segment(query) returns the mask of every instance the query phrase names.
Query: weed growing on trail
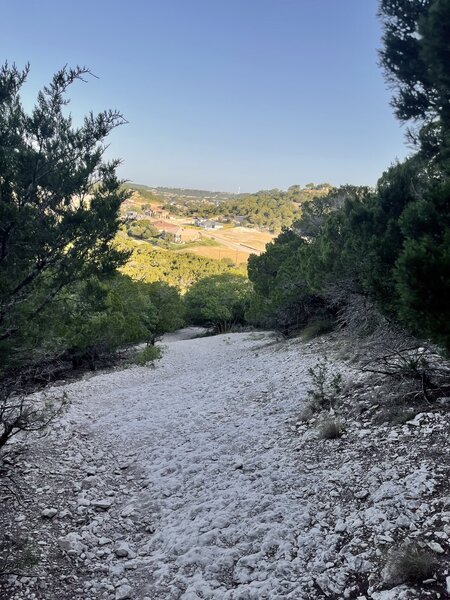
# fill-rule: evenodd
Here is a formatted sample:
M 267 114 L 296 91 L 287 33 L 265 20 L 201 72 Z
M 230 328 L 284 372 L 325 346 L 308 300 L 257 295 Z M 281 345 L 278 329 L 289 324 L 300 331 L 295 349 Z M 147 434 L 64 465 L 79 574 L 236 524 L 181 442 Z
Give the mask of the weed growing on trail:
M 401 583 L 405 582 L 416 583 L 432 577 L 437 566 L 437 562 L 434 556 L 428 551 L 422 548 L 416 542 L 407 542 L 398 549 L 391 552 L 385 568 L 385 575 L 389 582 L 396 583 Z
M 337 397 L 341 394 L 343 381 L 341 373 L 331 371 L 328 360 L 325 356 L 316 363 L 315 367 L 311 367 L 308 371 L 312 381 L 312 387 L 307 390 L 307 395 L 310 401 L 310 406 L 319 409 L 326 407 L 332 409 L 335 404 Z
M 340 438 L 344 434 L 344 429 L 343 424 L 339 421 L 330 419 L 322 422 L 319 428 L 319 435 L 320 439 L 326 439 L 328 440 Z
M 41 558 L 39 547 L 31 539 L 19 537 L 15 539 L 10 535 L 6 535 L 4 539 L 0 542 L 0 578 L 12 573 L 17 574 L 24 574 L 40 564 Z
M 134 361 L 136 365 L 143 366 L 148 363 L 161 358 L 162 352 L 161 348 L 153 345 L 149 345 L 137 354 Z
M 314 416 L 314 412 L 313 408 L 309 402 L 308 404 L 306 404 L 297 417 L 299 422 L 303 422 L 305 423 L 311 420 Z

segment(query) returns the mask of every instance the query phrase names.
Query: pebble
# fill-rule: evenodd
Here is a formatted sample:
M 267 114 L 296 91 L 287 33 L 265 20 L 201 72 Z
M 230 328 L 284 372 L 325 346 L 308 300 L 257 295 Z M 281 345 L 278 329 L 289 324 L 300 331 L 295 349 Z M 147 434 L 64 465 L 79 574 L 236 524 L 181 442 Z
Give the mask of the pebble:
M 127 543 L 123 541 L 119 541 L 121 542 L 117 542 L 115 546 L 114 551 L 116 555 L 117 556 L 121 558 L 130 557 L 134 554 Z
M 335 532 L 342 532 L 346 531 L 347 527 L 345 521 L 339 518 L 335 525 L 335 529 L 334 527 Z
M 109 498 L 104 498 L 106 499 L 94 500 L 90 503 L 95 507 L 102 510 L 107 510 L 112 507 L 113 501 Z
M 115 598 L 115 600 L 126 600 L 131 598 L 132 596 L 132 589 L 129 585 L 125 584 L 116 589 Z
M 435 542 L 430 542 L 429 541 L 428 546 L 433 552 L 440 554 L 442 554 L 445 552 L 443 548 L 439 543 Z

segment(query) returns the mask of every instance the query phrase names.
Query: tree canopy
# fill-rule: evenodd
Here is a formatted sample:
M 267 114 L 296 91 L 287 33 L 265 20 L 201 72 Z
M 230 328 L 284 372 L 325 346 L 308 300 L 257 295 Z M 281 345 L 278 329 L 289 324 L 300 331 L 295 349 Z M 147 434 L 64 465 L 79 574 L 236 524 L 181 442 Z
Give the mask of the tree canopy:
M 392 102 L 397 116 L 401 121 L 419 124 L 418 131 L 410 130 L 410 137 L 421 146 L 422 152 L 428 157 L 439 156 L 448 172 L 450 165 L 450 0 L 380 0 L 380 13 L 384 27 L 383 48 L 380 53 L 382 65 L 388 80 L 395 89 L 395 94 Z
M 119 112 L 110 110 L 86 116 L 81 125 L 75 126 L 71 117 L 64 110 L 67 104 L 66 93 L 70 85 L 90 74 L 87 68 L 63 69 L 55 74 L 50 84 L 39 92 L 35 106 L 28 115 L 19 96 L 29 71 L 28 67 L 22 71 L 5 63 L 0 70 L 0 340 L 7 340 L 19 333 L 23 325 L 42 311 L 67 285 L 95 274 L 110 273 L 127 257 L 112 244 L 119 223 L 118 214 L 120 205 L 126 196 L 116 175 L 117 161 L 104 161 L 105 139 L 111 131 L 126 121 Z

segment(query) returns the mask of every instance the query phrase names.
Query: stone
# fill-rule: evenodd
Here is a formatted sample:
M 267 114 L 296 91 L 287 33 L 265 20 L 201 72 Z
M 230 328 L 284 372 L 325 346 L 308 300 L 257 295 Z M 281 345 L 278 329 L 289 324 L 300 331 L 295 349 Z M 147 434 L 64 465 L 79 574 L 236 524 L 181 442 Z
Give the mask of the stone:
M 71 532 L 65 536 L 58 539 L 58 544 L 61 549 L 71 555 L 79 555 L 87 550 L 87 546 L 82 542 L 82 538 L 79 534 L 75 532 Z
M 122 518 L 126 518 L 130 516 L 131 516 L 135 509 L 134 508 L 131 504 L 124 509 L 122 510 L 121 515 Z
M 360 490 L 362 491 L 355 492 L 354 496 L 358 499 L 364 499 L 369 496 L 369 491 L 367 490 Z
M 116 555 L 117 556 L 121 558 L 131 557 L 132 553 L 133 554 L 129 546 L 126 542 L 122 541 L 116 543 L 114 550 Z
M 109 498 L 105 498 L 105 499 L 94 500 L 90 503 L 95 507 L 101 510 L 107 510 L 112 507 L 113 501 Z
M 445 552 L 443 548 L 439 543 L 435 542 L 430 542 L 429 541 L 428 546 L 433 552 L 440 554 L 442 554 Z
M 115 598 L 115 600 L 126 600 L 131 598 L 132 596 L 132 589 L 129 585 L 125 584 L 116 589 Z
M 105 537 L 100 537 L 98 540 L 98 545 L 103 546 L 112 542 L 113 541 L 109 538 Z
M 123 574 L 125 569 L 124 568 L 122 564 L 114 564 L 109 567 L 108 572 L 111 577 L 119 577 Z
M 337 523 L 336 521 L 335 527 L 334 529 L 337 533 L 346 531 L 347 527 L 345 521 L 341 519 L 338 519 Z
M 45 518 L 52 519 L 58 512 L 59 511 L 55 508 L 46 508 L 41 512 L 41 516 Z

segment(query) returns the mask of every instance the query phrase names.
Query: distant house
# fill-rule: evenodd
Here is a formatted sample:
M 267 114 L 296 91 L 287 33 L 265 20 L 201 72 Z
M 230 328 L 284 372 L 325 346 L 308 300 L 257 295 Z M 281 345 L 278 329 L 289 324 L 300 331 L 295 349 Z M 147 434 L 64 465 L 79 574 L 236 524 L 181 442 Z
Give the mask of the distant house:
M 247 219 L 247 217 L 243 216 L 235 216 L 234 218 L 235 222 L 239 225 L 242 225 Z
M 181 237 L 183 228 L 167 222 L 163 221 L 155 221 L 151 224 L 161 233 L 161 237 L 166 240 L 176 243 L 181 243 Z
M 138 219 L 138 213 L 135 211 L 130 210 L 125 212 L 125 220 L 129 220 L 129 221 Z
M 223 228 L 223 225 L 215 221 L 197 218 L 194 222 L 196 226 L 200 227 L 206 230 L 210 230 L 219 229 Z

